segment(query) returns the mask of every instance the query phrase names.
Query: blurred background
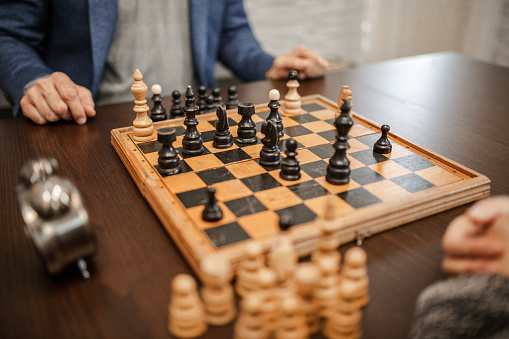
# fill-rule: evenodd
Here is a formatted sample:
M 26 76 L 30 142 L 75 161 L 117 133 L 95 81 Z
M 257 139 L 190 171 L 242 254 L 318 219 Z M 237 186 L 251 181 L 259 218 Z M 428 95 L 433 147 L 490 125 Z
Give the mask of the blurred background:
M 332 70 L 378 62 L 401 57 L 444 51 L 455 51 L 483 61 L 509 67 L 509 0 L 307 0 L 244 0 L 247 13 L 256 36 L 266 50 L 275 55 L 288 53 L 299 44 L 307 45 L 330 61 Z M 217 78 L 227 80 L 232 74 L 218 67 Z
M 331 64 L 331 71 L 408 56 L 443 51 L 455 51 L 483 61 L 509 67 L 509 0 L 307 0 L 244 0 L 245 5 L 254 33 L 265 49 L 271 54 L 278 55 L 287 53 L 300 44 L 306 45 L 328 59 Z M 220 85 L 226 86 L 237 81 L 228 70 L 218 65 L 216 75 Z M 7 102 L 0 96 L 0 109 L 8 106 Z

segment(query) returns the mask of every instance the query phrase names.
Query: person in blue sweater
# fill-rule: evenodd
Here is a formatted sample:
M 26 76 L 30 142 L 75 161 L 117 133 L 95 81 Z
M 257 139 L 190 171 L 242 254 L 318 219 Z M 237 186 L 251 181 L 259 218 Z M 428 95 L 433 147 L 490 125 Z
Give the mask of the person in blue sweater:
M 132 100 L 129 90 L 134 69 L 140 68 L 147 84 L 160 83 L 168 96 L 173 89 L 202 84 L 209 88 L 215 87 L 214 68 L 218 60 L 243 81 L 285 78 L 290 70 L 297 69 L 302 78 L 323 76 L 328 66 L 327 61 L 306 47 L 300 45 L 288 54 L 275 57 L 265 52 L 253 35 L 241 0 L 153 0 L 149 1 L 131 0 L 28 0 L 6 1 L 0 0 L 0 88 L 12 103 L 14 116 L 21 111 L 28 118 L 38 124 L 62 120 L 73 120 L 82 125 L 95 114 L 95 105 Z

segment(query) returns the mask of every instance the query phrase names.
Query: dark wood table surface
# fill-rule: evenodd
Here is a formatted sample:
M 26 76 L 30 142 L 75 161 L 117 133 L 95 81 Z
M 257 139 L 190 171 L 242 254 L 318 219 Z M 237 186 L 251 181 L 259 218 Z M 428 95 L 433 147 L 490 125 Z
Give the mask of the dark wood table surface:
M 170 281 L 177 274 L 191 270 L 138 190 L 110 143 L 110 129 L 131 125 L 134 118 L 133 103 L 97 107 L 97 116 L 82 127 L 69 122 L 37 127 L 22 117 L 0 120 L 1 198 L 0 233 L 0 338 L 166 338 Z M 300 95 L 319 93 L 335 101 L 342 85 L 349 84 L 354 94 L 354 110 L 381 124 L 389 124 L 394 132 L 489 177 L 492 182 L 492 195 L 509 194 L 509 69 L 484 63 L 453 53 L 439 53 L 390 61 L 329 74 L 323 79 L 301 82 Z M 462 206 L 377 235 L 365 241 L 364 247 L 368 253 L 371 301 L 364 313 L 363 324 L 364 338 L 404 338 L 409 330 L 415 301 L 418 295 L 427 285 L 443 277 L 440 268 L 441 252 L 440 241 L 447 224 L 468 207 Z M 35 150 L 37 154 L 56 158 L 61 166 L 61 174 L 70 178 L 82 193 L 98 239 L 98 250 L 92 260 L 92 278 L 84 280 L 73 270 L 52 277 L 47 274 L 24 232 L 24 226 L 14 193 L 19 170 Z M 268 102 L 268 91 L 274 87 L 286 94 L 285 81 L 263 81 L 239 86 L 239 100 L 259 103 Z M 232 325 L 220 328 L 210 328 L 205 338 L 231 338 Z M 170 107 L 170 98 L 164 98 L 165 107 Z

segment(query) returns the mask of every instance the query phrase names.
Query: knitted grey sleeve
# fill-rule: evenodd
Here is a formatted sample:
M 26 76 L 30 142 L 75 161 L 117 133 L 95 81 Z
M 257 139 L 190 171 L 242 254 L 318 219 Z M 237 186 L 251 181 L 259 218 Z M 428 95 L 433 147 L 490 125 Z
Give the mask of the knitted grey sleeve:
M 435 283 L 424 290 L 417 300 L 412 326 L 409 336 L 410 339 L 423 338 L 488 338 L 492 339 L 509 338 L 509 279 L 503 276 L 486 274 L 476 274 L 474 275 L 466 275 Z

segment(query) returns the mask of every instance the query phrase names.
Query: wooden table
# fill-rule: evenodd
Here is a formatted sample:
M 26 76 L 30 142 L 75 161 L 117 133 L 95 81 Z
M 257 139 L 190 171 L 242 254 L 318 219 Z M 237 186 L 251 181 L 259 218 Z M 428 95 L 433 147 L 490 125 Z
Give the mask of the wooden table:
M 131 125 L 134 118 L 133 103 L 97 107 L 97 116 L 84 126 L 62 123 L 39 127 L 22 118 L 0 120 L 1 197 L 2 205 L 0 216 L 0 336 L 4 338 L 169 338 L 166 327 L 171 278 L 177 274 L 191 270 L 141 195 L 110 144 L 110 129 Z M 336 101 L 341 85 L 349 84 L 354 93 L 354 110 L 378 123 L 387 124 L 398 134 L 487 176 L 492 180 L 492 195 L 509 194 L 509 113 L 509 69 L 482 63 L 454 53 L 439 53 L 396 60 L 329 74 L 323 79 L 302 82 L 299 91 L 302 95 L 318 93 Z M 56 157 L 61 166 L 61 174 L 70 178 L 82 193 L 91 220 L 96 230 L 99 248 L 93 259 L 92 278 L 84 281 L 76 271 L 49 277 L 24 233 L 22 218 L 14 194 L 20 168 L 34 150 L 39 155 Z M 414 304 L 419 293 L 429 284 L 443 277 L 440 268 L 441 252 L 440 241 L 447 224 L 456 216 L 466 210 L 463 206 L 369 238 L 363 245 L 369 255 L 369 272 L 371 284 L 371 302 L 365 310 L 363 322 L 364 338 L 404 338 L 409 330 Z M 272 82 L 264 81 L 239 86 L 239 100 L 260 103 L 268 101 L 267 94 L 272 87 L 286 93 L 285 81 Z M 232 326 L 209 329 L 205 338 L 231 338 Z M 164 105 L 170 107 L 170 98 L 165 98 Z

